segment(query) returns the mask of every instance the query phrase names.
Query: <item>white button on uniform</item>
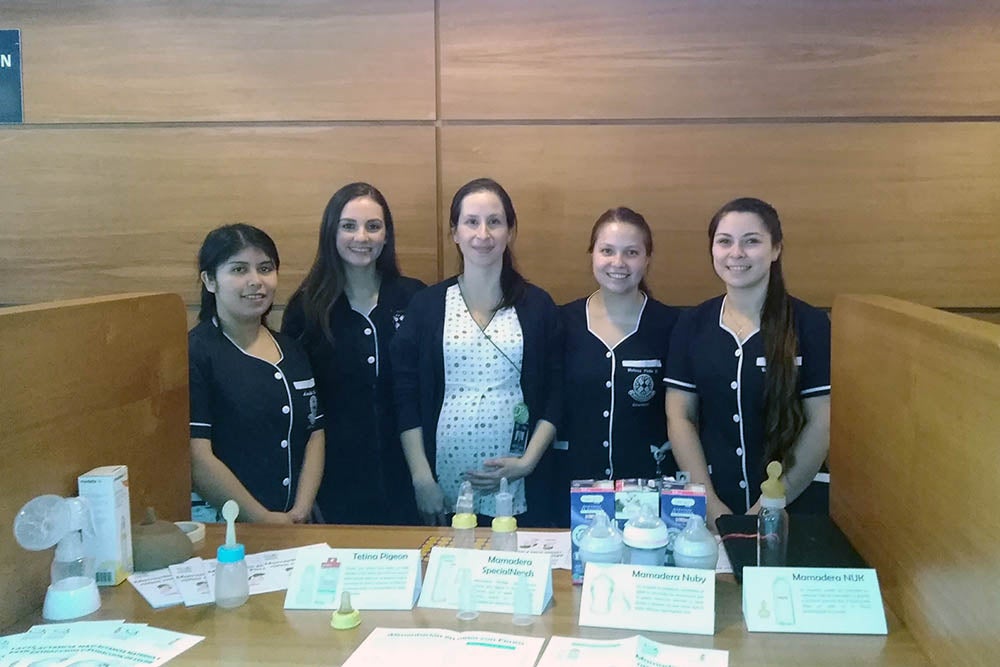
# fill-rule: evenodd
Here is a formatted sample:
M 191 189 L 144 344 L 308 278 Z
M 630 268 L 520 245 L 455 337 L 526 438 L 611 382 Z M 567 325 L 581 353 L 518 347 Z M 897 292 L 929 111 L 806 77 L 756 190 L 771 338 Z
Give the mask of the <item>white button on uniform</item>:
M 611 388 L 612 384 L 612 383 L 610 380 L 605 383 L 606 388 Z
M 743 452 L 743 450 L 742 448 L 738 448 L 736 449 L 736 453 L 738 456 L 742 456 Z
M 738 357 L 741 356 L 741 351 L 742 350 L 738 349 L 734 351 L 734 356 Z
M 746 481 L 742 480 L 740 480 L 739 485 L 741 489 L 745 489 L 747 485 Z
M 288 407 L 287 405 L 282 407 L 282 413 L 284 414 L 288 414 L 290 411 L 289 405 Z
M 609 443 L 608 441 L 604 441 L 603 443 L 603 447 L 607 448 L 609 447 Z
M 373 364 L 375 362 L 375 358 L 374 356 L 370 356 L 366 359 L 369 364 Z
M 738 388 L 738 384 L 736 381 L 732 381 L 730 386 L 734 390 Z
M 281 372 L 275 372 L 274 374 L 274 378 L 278 380 L 282 379 L 282 375 Z
M 738 423 L 740 420 L 740 418 L 738 414 L 734 414 L 733 417 L 733 421 Z
M 610 358 L 612 357 L 612 353 L 609 351 L 607 352 L 606 353 L 606 358 Z
M 286 440 L 282 440 L 281 443 L 281 448 L 287 448 L 288 446 L 288 441 Z
M 366 327 L 364 330 L 364 335 L 369 336 L 372 334 L 372 330 L 370 327 Z
M 608 475 L 612 474 L 611 473 L 611 469 L 610 468 L 606 468 L 605 470 L 605 474 Z
M 610 412 L 606 410 L 606 411 L 603 412 L 603 416 L 606 418 L 609 417 Z
M 290 479 L 286 477 L 287 478 L 284 478 L 282 482 L 283 486 L 288 487 L 290 483 Z

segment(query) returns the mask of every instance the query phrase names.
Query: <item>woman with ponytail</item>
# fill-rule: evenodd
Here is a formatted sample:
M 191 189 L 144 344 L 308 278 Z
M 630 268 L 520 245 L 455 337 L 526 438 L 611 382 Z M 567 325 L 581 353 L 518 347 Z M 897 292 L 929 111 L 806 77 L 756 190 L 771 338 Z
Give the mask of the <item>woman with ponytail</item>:
M 562 362 L 561 331 L 557 308 L 547 293 L 526 281 L 514 267 L 511 245 L 516 231 L 517 218 L 509 194 L 494 180 L 483 178 L 466 183 L 455 193 L 450 208 L 449 227 L 460 254 L 460 274 L 415 294 L 391 346 L 398 425 L 403 451 L 409 466 L 417 507 L 425 523 L 441 526 L 453 510 L 461 482 L 470 481 L 475 493 L 475 510 L 483 520 L 496 514 L 495 494 L 503 477 L 508 479 L 520 526 L 550 526 L 549 462 L 543 456 L 554 436 L 561 405 Z
M 727 203 L 712 218 L 708 232 L 713 267 L 726 286 L 726 293 L 682 314 L 672 336 L 666 374 L 668 429 L 677 465 L 707 487 L 709 524 L 722 514 L 757 512 L 766 465 L 775 459 L 783 464 L 789 512 L 827 512 L 826 484 L 814 484 L 805 495 L 824 462 L 829 448 L 830 325 L 826 314 L 787 294 L 781 268 L 783 240 L 779 216 L 773 207 L 757 198 L 740 198 Z
M 671 332 L 681 311 L 653 299 L 645 282 L 653 251 L 652 231 L 642 215 L 627 207 L 617 207 L 604 212 L 593 225 L 588 250 L 592 260 L 592 272 L 599 289 L 560 308 L 565 335 L 565 385 L 573 387 L 573 396 L 567 396 L 554 454 L 558 470 L 562 473 L 561 492 L 568 488 L 570 479 L 591 479 L 655 478 L 663 474 L 673 475 L 676 469 L 667 436 L 663 378 Z M 568 511 L 562 521 L 568 526 Z

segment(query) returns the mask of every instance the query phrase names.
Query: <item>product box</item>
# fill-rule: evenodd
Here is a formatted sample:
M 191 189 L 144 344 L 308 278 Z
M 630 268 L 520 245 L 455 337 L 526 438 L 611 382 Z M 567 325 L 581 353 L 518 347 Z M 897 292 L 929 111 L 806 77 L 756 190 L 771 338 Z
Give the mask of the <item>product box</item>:
M 572 582 L 579 585 L 583 580 L 583 565 L 579 559 L 579 542 L 591 522 L 591 515 L 602 509 L 612 520 L 616 515 L 615 481 L 609 480 L 575 480 L 571 483 L 570 492 L 570 518 L 571 538 Z
M 673 565 L 673 544 L 676 537 L 685 527 L 690 516 L 697 514 L 705 521 L 707 513 L 707 504 L 706 491 L 704 485 L 670 478 L 663 478 L 660 482 L 660 516 L 668 528 L 667 565 Z
M 629 519 L 638 516 L 640 509 L 644 506 L 650 508 L 652 516 L 659 516 L 661 508 L 660 498 L 653 480 L 648 483 L 646 479 L 636 478 L 615 480 L 615 512 L 614 516 L 619 530 L 623 530 L 625 525 Z
M 93 519 L 94 532 L 84 531 L 84 549 L 86 554 L 94 557 L 96 584 L 103 586 L 118 585 L 133 572 L 130 508 L 127 465 L 115 465 L 96 468 L 78 477 L 78 495 L 86 500 Z

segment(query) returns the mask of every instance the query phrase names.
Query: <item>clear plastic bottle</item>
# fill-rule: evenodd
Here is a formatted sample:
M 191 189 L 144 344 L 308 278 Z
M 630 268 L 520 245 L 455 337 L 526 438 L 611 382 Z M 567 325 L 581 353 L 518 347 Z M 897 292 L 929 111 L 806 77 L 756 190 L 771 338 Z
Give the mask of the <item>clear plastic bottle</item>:
M 623 530 L 623 540 L 627 549 L 628 564 L 661 566 L 665 565 L 666 549 L 668 542 L 668 531 L 665 524 L 651 507 L 642 504 L 637 515 L 628 520 Z
M 496 494 L 496 515 L 492 522 L 491 549 L 499 551 L 518 551 L 516 530 L 517 526 L 516 520 L 512 514 L 513 502 L 513 495 L 508 490 L 508 482 L 505 476 L 501 481 L 499 490 Z
M 786 563 L 789 521 L 786 509 L 785 486 L 781 480 L 782 466 L 780 462 L 772 461 L 767 467 L 768 479 L 761 484 L 760 510 L 758 514 L 757 549 L 757 566 L 784 567 Z
M 686 526 L 676 537 L 673 548 L 673 556 L 674 564 L 679 567 L 702 569 L 715 569 L 718 561 L 718 544 L 715 538 L 708 530 L 701 516 L 697 514 L 693 514 L 688 518 Z
M 249 584 L 244 545 L 237 543 L 235 544 L 224 544 L 218 547 L 217 554 L 217 564 L 215 576 L 215 601 L 217 606 L 224 608 L 232 608 L 240 606 L 246 602 L 249 596 Z
M 587 562 L 610 563 L 621 563 L 624 557 L 625 549 L 622 536 L 616 526 L 602 509 L 599 509 L 591 515 L 591 522 L 579 541 L 578 557 L 585 567 Z
M 477 524 L 477 518 L 474 512 L 474 499 L 472 487 L 470 481 L 464 481 L 461 485 L 455 508 L 455 513 L 452 519 L 453 537 L 452 547 L 471 549 L 475 548 L 475 532 Z

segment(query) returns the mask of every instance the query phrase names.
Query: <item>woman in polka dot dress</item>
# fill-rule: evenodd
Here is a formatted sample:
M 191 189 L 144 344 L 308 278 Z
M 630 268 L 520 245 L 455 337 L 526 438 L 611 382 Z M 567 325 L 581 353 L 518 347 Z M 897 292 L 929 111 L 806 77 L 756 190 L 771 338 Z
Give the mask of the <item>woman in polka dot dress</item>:
M 410 470 L 418 509 L 426 524 L 441 525 L 453 509 L 461 482 L 469 479 L 475 491 L 475 511 L 486 518 L 495 514 L 494 495 L 503 476 L 510 481 L 515 511 L 521 525 L 550 526 L 552 513 L 549 463 L 544 454 L 553 438 L 561 402 L 562 352 L 558 311 L 548 293 L 529 283 L 514 269 L 511 247 L 516 228 L 516 216 L 510 197 L 500 185 L 491 179 L 477 179 L 461 187 L 452 200 L 449 225 L 461 259 L 461 274 L 416 294 L 392 343 L 395 397 L 401 441 Z

